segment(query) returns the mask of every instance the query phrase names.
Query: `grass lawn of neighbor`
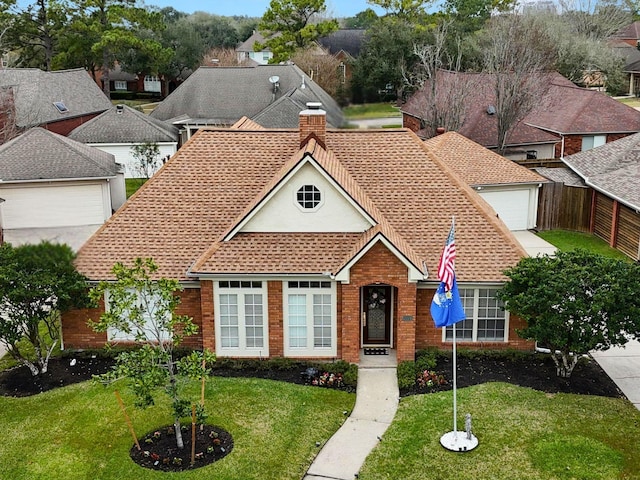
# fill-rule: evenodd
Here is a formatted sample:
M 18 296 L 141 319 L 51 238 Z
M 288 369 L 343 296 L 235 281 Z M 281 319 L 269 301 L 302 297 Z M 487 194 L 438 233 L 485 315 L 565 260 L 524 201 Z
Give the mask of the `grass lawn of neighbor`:
M 361 104 L 348 106 L 343 109 L 344 116 L 349 120 L 386 117 L 401 117 L 399 109 L 391 103 L 381 103 Z
M 564 251 L 568 251 L 580 248 L 612 258 L 622 259 L 631 261 L 630 258 L 623 253 L 611 247 L 603 240 L 589 233 L 575 232 L 563 230 L 551 230 L 537 233 L 539 236 L 559 249 Z

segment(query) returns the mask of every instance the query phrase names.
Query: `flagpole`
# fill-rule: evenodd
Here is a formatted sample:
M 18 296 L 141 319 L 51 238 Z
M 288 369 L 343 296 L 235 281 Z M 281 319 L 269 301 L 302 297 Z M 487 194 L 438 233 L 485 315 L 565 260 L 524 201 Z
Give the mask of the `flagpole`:
M 457 442 L 457 363 L 456 340 L 456 325 L 455 322 L 452 326 L 453 332 L 453 426 L 454 438 Z

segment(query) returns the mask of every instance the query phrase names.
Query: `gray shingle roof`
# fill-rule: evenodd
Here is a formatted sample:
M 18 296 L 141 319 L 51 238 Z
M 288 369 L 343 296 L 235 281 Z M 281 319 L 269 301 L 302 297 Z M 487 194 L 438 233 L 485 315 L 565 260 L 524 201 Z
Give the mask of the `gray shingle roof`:
M 254 52 L 254 44 L 257 43 L 264 44 L 266 38 L 258 31 L 254 31 L 252 35 L 248 39 L 241 43 L 236 47 L 236 51 L 241 52 Z M 270 51 L 270 49 L 266 47 L 261 51 Z
M 640 133 L 623 138 L 596 148 L 568 156 L 563 159 L 564 163 L 585 180 L 587 184 L 611 197 L 615 197 L 630 207 L 640 211 L 640 172 L 638 166 L 640 162 Z
M 162 102 L 156 108 L 150 115 L 154 118 L 162 120 L 174 119 L 185 115 L 194 123 L 214 125 L 231 125 L 244 116 L 254 118 L 273 103 L 295 89 L 300 90 L 304 77 L 305 87 L 304 94 L 309 101 L 321 102 L 327 114 L 327 122 L 334 127 L 340 127 L 344 121 L 341 110 L 337 102 L 313 81 L 309 79 L 296 65 L 259 65 L 254 67 L 201 67 Z M 269 77 L 279 76 L 279 87 L 275 95 Z M 295 115 L 294 126 L 298 124 L 298 111 Z M 286 119 L 288 126 L 291 119 Z
M 100 115 L 81 125 L 72 131 L 68 137 L 74 140 L 85 143 L 114 143 L 177 142 L 179 135 L 178 128 L 166 122 L 153 118 L 125 105 L 119 105 L 111 108 Z
M 39 127 L 35 127 L 16 138 L 0 146 L 0 179 L 4 182 L 12 181 L 76 179 L 85 178 L 100 178 L 113 177 L 120 171 L 120 166 L 116 163 L 113 155 L 88 146 Z
M 574 187 L 587 187 L 580 176 L 568 168 L 558 168 L 538 167 L 533 169 L 538 173 L 546 178 L 555 182 L 562 182 L 564 185 Z
M 49 123 L 84 115 L 101 112 L 110 108 L 112 104 L 84 69 L 79 69 L 45 72 L 38 69 L 0 69 L 0 87 L 12 87 L 14 93 L 17 121 L 18 126 L 27 127 Z M 69 111 L 65 113 L 60 113 L 53 103 L 62 101 Z
M 340 29 L 327 36 L 318 39 L 319 44 L 328 49 L 329 53 L 333 55 L 341 51 L 343 51 L 355 58 L 357 58 L 359 54 L 366 35 L 366 30 L 362 29 Z

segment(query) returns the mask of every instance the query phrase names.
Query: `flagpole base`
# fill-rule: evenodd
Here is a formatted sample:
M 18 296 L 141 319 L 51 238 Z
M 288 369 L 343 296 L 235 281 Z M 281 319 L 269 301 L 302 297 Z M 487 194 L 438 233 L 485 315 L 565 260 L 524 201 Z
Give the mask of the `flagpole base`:
M 451 451 L 460 452 L 464 453 L 475 449 L 478 445 L 478 439 L 471 433 L 471 438 L 467 438 L 467 433 L 462 431 L 456 432 L 452 431 L 447 433 L 446 433 L 440 438 L 440 442 L 443 447 Z

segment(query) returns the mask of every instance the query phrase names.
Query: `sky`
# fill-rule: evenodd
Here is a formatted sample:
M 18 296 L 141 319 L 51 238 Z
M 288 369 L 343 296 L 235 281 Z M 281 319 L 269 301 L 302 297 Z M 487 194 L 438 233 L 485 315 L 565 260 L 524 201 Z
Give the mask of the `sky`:
M 161 8 L 170 6 L 179 11 L 187 13 L 192 13 L 195 11 L 202 11 L 213 14 L 225 16 L 242 15 L 242 16 L 261 17 L 268 8 L 270 0 L 186 0 L 145 0 L 145 5 L 150 6 L 157 6 Z M 378 7 L 374 7 L 368 4 L 366 0 L 326 0 L 327 12 L 334 17 L 350 17 L 368 8 L 373 8 L 379 16 L 385 12 Z

